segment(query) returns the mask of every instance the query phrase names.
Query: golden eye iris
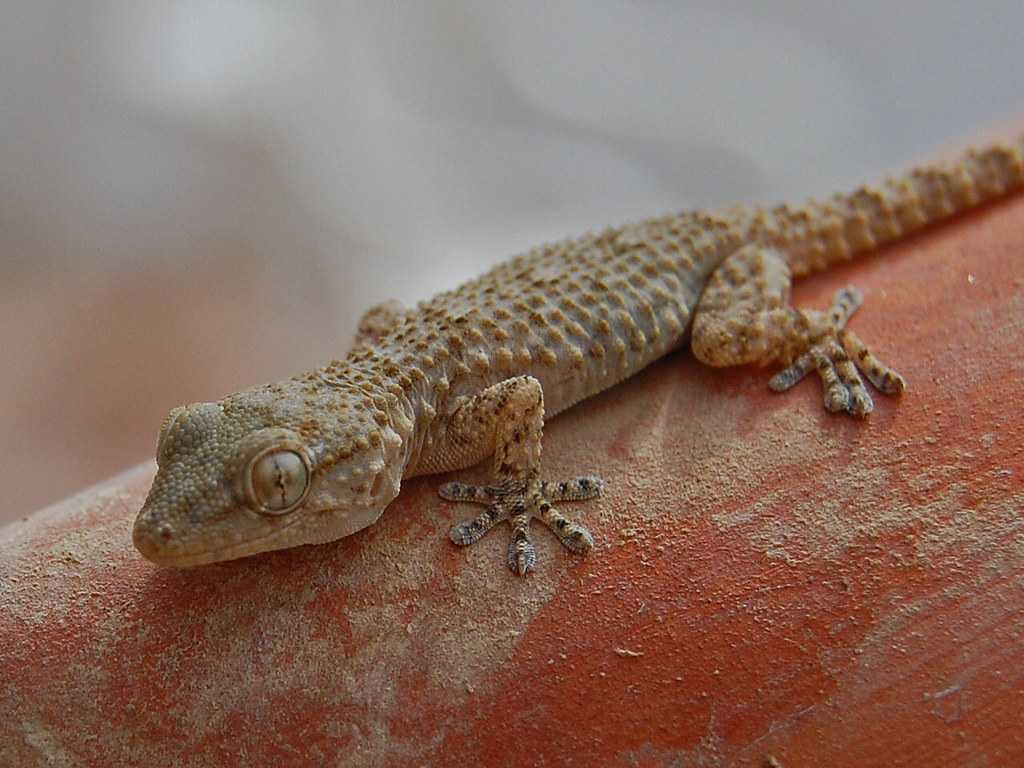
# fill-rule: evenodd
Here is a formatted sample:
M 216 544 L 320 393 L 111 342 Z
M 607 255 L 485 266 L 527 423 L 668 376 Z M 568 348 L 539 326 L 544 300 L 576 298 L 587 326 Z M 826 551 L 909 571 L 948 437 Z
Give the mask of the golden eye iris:
M 291 450 L 273 450 L 257 456 L 250 464 L 247 490 L 255 510 L 265 514 L 278 515 L 288 513 L 300 505 L 305 498 L 310 486 L 310 475 L 308 463 L 299 453 Z

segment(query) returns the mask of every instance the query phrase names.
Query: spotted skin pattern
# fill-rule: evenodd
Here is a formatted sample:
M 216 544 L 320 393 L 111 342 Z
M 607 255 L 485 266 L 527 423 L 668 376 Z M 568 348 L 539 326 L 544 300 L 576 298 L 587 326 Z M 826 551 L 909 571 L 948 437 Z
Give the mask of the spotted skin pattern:
M 448 483 L 439 492 L 450 501 L 480 505 L 484 511 L 450 529 L 454 544 L 468 546 L 504 520 L 512 528 L 506 564 L 523 576 L 537 564 L 529 523 L 537 517 L 570 552 L 584 554 L 594 546 L 592 535 L 553 504 L 594 498 L 603 492 L 601 480 L 589 476 L 561 482 L 541 478 L 543 422 L 574 404 L 612 386 L 688 342 L 698 360 L 713 366 L 770 365 L 783 367 L 768 383 L 776 391 L 788 390 L 813 370 L 821 378 L 827 410 L 864 418 L 874 406 L 862 376 L 885 395 L 904 391 L 904 378 L 880 361 L 846 325 L 863 298 L 854 287 L 842 289 L 826 311 L 795 309 L 789 302 L 791 280 L 836 264 L 1024 185 L 1023 142 L 966 153 L 957 163 L 920 169 L 871 187 L 800 206 L 671 214 L 536 248 L 410 310 L 391 302 L 372 308 L 360 323 L 357 344 L 346 358 L 289 380 L 235 394 L 220 402 L 186 406 L 161 432 L 159 471 L 135 527 L 135 544 L 150 560 L 175 565 L 191 565 L 336 538 L 373 523 L 407 477 L 462 469 L 492 457 L 492 483 L 482 486 Z M 252 450 L 273 451 L 276 438 L 312 467 L 302 506 L 272 518 L 255 514 L 240 495 Z

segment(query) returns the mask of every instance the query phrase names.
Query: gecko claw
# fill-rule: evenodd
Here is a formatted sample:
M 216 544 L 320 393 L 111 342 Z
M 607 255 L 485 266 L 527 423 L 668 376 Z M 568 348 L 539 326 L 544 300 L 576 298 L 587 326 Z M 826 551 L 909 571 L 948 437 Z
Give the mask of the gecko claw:
M 536 562 L 535 548 L 525 535 L 521 537 L 513 536 L 508 548 L 507 563 L 509 568 L 519 576 L 525 576 L 534 566 Z

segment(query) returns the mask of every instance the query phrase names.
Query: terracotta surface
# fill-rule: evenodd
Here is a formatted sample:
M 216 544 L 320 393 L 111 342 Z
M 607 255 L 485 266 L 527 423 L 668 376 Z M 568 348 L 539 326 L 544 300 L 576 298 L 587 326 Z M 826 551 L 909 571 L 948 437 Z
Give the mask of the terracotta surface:
M 1024 339 L 1024 198 L 1019 197 L 800 286 L 797 301 L 821 306 L 838 286 L 855 281 L 868 295 L 852 326 L 907 377 L 911 388 L 899 402 L 881 397 L 866 424 L 825 414 L 816 381 L 782 397 L 767 391 L 765 371 L 708 371 L 682 353 L 556 420 L 548 429 L 545 458 L 550 477 L 599 470 L 612 492 L 601 501 L 571 506 L 598 537 L 596 552 L 575 560 L 538 526 L 539 570 L 523 581 L 505 571 L 503 530 L 466 551 L 452 547 L 444 532 L 472 509 L 441 503 L 434 495 L 440 478 L 413 480 L 376 526 L 343 541 L 189 571 L 157 570 L 132 550 L 129 530 L 153 469 L 143 466 L 0 533 L 0 765 L 298 765 L 571 765 L 1024 766 L 1024 534 L 1020 396 Z

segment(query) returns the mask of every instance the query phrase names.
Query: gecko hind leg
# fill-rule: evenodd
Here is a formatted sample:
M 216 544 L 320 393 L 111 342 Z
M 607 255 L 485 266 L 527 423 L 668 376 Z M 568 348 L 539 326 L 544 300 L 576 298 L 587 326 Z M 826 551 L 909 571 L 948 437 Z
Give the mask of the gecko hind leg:
M 541 520 L 566 548 L 575 554 L 585 554 L 593 547 L 594 539 L 587 529 L 565 517 L 552 502 L 588 500 L 603 493 L 604 484 L 598 477 L 584 476 L 562 482 L 545 481 L 538 477 L 543 420 L 543 396 L 539 382 L 532 377 L 523 376 L 501 382 L 464 401 L 454 415 L 447 436 L 451 448 L 473 457 L 493 445 L 495 482 L 488 485 L 473 485 L 455 482 L 443 485 L 438 492 L 446 500 L 481 504 L 485 509 L 476 517 L 451 527 L 449 538 L 459 546 L 472 545 L 498 523 L 507 520 L 512 528 L 506 563 L 515 574 L 524 575 L 536 564 L 536 552 L 529 535 L 529 522 L 535 517 Z
M 779 253 L 758 245 L 747 245 L 726 259 L 710 278 L 698 305 L 693 324 L 692 348 L 700 361 L 714 366 L 781 363 L 787 366 L 770 380 L 769 385 L 774 391 L 784 391 L 792 387 L 812 370 L 816 371 L 824 387 L 823 405 L 831 412 L 845 412 L 862 418 L 873 410 L 873 401 L 861 378 L 861 372 L 884 394 L 900 394 L 907 386 L 901 376 L 876 358 L 856 335 L 844 328 L 862 301 L 862 293 L 855 288 L 846 287 L 837 292 L 828 311 L 798 310 L 789 306 L 790 273 L 785 260 Z

